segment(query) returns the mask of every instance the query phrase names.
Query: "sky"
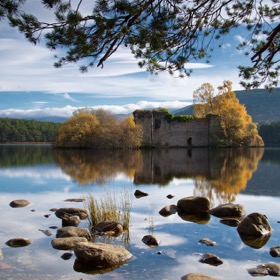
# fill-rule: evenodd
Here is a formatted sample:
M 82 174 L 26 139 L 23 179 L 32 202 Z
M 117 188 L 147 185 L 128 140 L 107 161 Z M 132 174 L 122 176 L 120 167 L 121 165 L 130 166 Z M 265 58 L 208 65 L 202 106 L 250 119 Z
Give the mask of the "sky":
M 248 59 L 235 47 L 246 37 L 245 30 L 238 30 L 226 37 L 222 43 L 222 47 L 213 53 L 210 64 L 191 62 L 187 66 L 194 71 L 191 76 L 182 79 L 164 72 L 157 75 L 150 74 L 144 69 L 139 68 L 136 61 L 128 49 L 120 48 L 105 64 L 103 68 L 92 68 L 84 74 L 79 71 L 79 64 L 71 64 L 59 69 L 53 67 L 56 53 L 46 48 L 43 42 L 34 46 L 25 39 L 23 34 L 19 34 L 17 30 L 12 28 L 4 21 L 0 21 L 0 117 L 20 118 L 25 117 L 40 117 L 53 116 L 70 117 L 76 109 L 86 107 L 103 108 L 117 114 L 129 114 L 136 109 L 145 109 L 163 107 L 173 110 L 192 104 L 192 92 L 206 82 L 210 82 L 215 88 L 222 84 L 224 80 L 232 80 L 234 90 L 242 89 L 239 83 L 238 71 L 237 66 L 248 63 Z M 43 19 L 48 17 L 47 11 L 39 8 L 39 0 L 28 0 L 28 10 L 37 12 Z

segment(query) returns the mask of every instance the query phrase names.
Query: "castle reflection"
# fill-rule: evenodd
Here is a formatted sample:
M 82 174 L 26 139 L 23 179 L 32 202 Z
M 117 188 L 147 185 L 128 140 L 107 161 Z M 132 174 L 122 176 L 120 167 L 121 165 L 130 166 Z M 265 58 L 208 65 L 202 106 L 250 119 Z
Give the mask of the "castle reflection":
M 264 154 L 264 149 L 252 149 L 168 149 L 164 150 L 158 149 L 120 151 L 94 150 L 55 150 L 55 158 L 62 170 L 81 185 L 92 183 L 103 184 L 107 181 L 115 178 L 121 173 L 133 180 L 135 185 L 139 185 L 156 184 L 162 186 L 168 186 L 171 181 L 175 178 L 188 178 L 194 180 L 194 195 L 204 195 L 208 197 L 212 200 L 216 197 L 221 202 L 225 203 L 234 201 L 237 194 L 246 188 L 247 183 L 257 169 L 258 163 Z

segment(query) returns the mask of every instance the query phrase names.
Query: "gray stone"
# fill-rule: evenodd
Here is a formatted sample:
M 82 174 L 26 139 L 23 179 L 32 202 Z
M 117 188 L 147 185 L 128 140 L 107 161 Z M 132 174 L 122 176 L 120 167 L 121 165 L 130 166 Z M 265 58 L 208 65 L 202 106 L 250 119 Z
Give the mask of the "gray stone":
M 239 204 L 226 203 L 228 204 L 223 204 L 211 209 L 209 212 L 211 215 L 222 218 L 227 217 L 241 217 L 245 215 L 245 209 L 243 205 Z
M 13 238 L 9 240 L 5 243 L 10 247 L 22 247 L 27 246 L 31 244 L 31 240 L 26 238 Z
M 77 227 L 80 223 L 81 221 L 79 216 L 75 215 L 72 216 L 71 214 L 70 216 L 67 214 L 63 214 L 65 215 L 61 216 L 62 222 L 62 226 L 65 227 L 70 226 Z
M 54 249 L 63 250 L 72 250 L 77 243 L 82 242 L 88 242 L 88 240 L 84 237 L 67 237 L 63 238 L 56 238 L 51 241 L 51 244 Z
M 263 276 L 267 275 L 274 276 L 280 276 L 280 264 L 272 263 L 268 263 L 266 264 L 262 264 L 255 268 L 248 269 L 248 273 L 252 275 L 253 276 Z
M 266 216 L 262 214 L 258 213 L 251 213 L 251 214 L 245 217 L 238 226 L 237 230 L 239 233 L 243 238 L 248 237 L 259 237 L 270 236 L 272 232 L 272 229 Z
M 74 246 L 74 252 L 77 258 L 80 262 L 94 265 L 96 267 L 113 267 L 123 263 L 130 259 L 133 255 L 122 246 L 118 246 L 109 244 L 102 243 L 80 242 Z
M 175 205 L 166 205 L 168 206 L 164 206 L 159 212 L 160 215 L 164 217 L 167 217 L 171 215 L 176 214 L 177 210 L 177 206 Z
M 223 262 L 217 255 L 209 253 L 207 253 L 203 255 L 199 260 L 199 262 L 208 264 L 212 266 L 218 266 L 222 264 L 223 264 Z
M 19 200 L 15 200 L 11 201 L 9 205 L 13 208 L 21 208 L 26 206 L 30 204 L 31 203 L 27 200 L 21 199 L 17 199 Z
M 88 213 L 85 209 L 79 208 L 60 208 L 55 211 L 55 215 L 59 218 L 61 218 L 66 215 L 71 216 L 79 216 L 80 219 L 83 220 L 87 218 L 88 217 Z
M 196 273 L 190 273 L 186 275 L 182 277 L 181 276 L 181 280 L 218 280 L 218 279 L 207 275 Z
M 158 246 L 160 242 L 157 238 L 152 235 L 147 235 L 142 238 L 142 242 L 149 246 L 150 247 L 156 247 Z
M 91 239 L 91 235 L 88 229 L 86 228 L 68 227 L 65 227 L 58 229 L 56 235 L 57 238 L 74 237 L 83 237 L 89 240 Z
M 210 207 L 210 201 L 208 197 L 199 197 L 191 196 L 189 197 L 185 197 L 181 199 L 177 202 L 177 207 L 182 211 L 186 213 L 194 214 L 201 213 L 205 213 L 209 211 Z
M 199 240 L 199 243 L 204 244 L 208 246 L 216 246 L 217 244 L 217 243 L 207 238 L 203 238 Z
M 273 257 L 280 257 L 280 246 L 278 246 L 270 248 L 270 255 Z

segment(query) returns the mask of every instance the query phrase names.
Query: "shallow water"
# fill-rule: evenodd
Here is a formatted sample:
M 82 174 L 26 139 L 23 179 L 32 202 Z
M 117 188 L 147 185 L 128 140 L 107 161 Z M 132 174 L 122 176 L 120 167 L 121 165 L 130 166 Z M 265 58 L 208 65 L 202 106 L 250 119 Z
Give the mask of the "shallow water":
M 207 274 L 222 279 L 250 279 L 247 269 L 269 262 L 280 262 L 269 255 L 269 248 L 279 245 L 280 219 L 279 213 L 280 191 L 280 149 L 259 149 L 235 150 L 221 149 L 215 150 L 201 149 L 185 150 L 187 149 L 130 151 L 106 151 L 53 150 L 51 146 L 15 145 L 1 145 L 0 150 L 0 240 L 2 255 L 0 262 L 0 279 L 145 279 L 179 279 L 184 275 L 195 272 Z M 75 256 L 68 260 L 64 260 L 60 257 L 65 251 L 53 249 L 50 243 L 57 231 L 51 228 L 52 236 L 46 236 L 38 229 L 45 230 L 52 226 L 61 227 L 61 221 L 48 209 L 64 207 L 85 207 L 83 202 L 66 202 L 65 199 L 86 197 L 91 192 L 97 199 L 109 190 L 120 194 L 127 193 L 131 195 L 131 220 L 129 242 L 124 244 L 122 237 L 110 240 L 111 244 L 123 244 L 134 256 L 122 266 L 112 271 L 101 274 L 92 274 L 76 271 Z M 159 215 L 158 211 L 165 205 L 176 204 L 180 198 L 193 195 L 205 195 L 209 197 L 213 207 L 223 203 L 231 202 L 243 204 L 247 213 L 259 212 L 267 216 L 273 229 L 270 239 L 259 249 L 252 248 L 241 240 L 236 229 L 220 223 L 219 219 L 212 216 L 198 223 L 183 219 L 176 214 L 165 218 Z M 217 267 L 203 264 L 198 261 L 204 253 L 214 253 L 223 260 L 223 264 Z M 13 237 L 24 237 L 32 239 L 32 245 L 20 248 L 10 248 L 4 243 Z M 160 241 L 158 248 L 149 248 L 141 240 L 143 235 L 153 233 Z M 26 199 L 31 202 L 26 208 L 10 208 L 9 203 L 15 199 Z M 199 243 L 200 239 L 206 237 L 218 243 L 216 247 L 208 247 Z M 132 195 L 136 189 L 147 192 L 148 196 L 138 199 Z M 88 223 L 85 219 L 79 227 L 88 227 Z M 175 196 L 171 199 L 167 198 L 168 193 Z M 45 214 L 51 214 L 47 219 Z

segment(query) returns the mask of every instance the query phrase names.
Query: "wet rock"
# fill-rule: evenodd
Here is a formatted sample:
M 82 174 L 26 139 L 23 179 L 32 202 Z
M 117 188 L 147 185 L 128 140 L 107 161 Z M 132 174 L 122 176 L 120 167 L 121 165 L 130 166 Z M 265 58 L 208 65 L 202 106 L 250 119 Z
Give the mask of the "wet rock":
M 77 243 L 82 242 L 88 242 L 88 240 L 84 237 L 67 237 L 63 238 L 58 238 L 52 239 L 51 244 L 54 249 L 63 250 L 72 250 Z
M 9 205 L 13 208 L 21 208 L 26 206 L 30 204 L 31 203 L 27 200 L 21 199 L 17 199 L 19 200 L 15 200 L 11 201 Z
M 170 199 L 174 198 L 174 195 L 170 194 L 166 196 L 168 197 L 166 198 Z
M 177 210 L 177 206 L 175 205 L 168 205 L 164 207 L 159 211 L 159 214 L 164 217 L 167 217 L 173 214 L 176 214 Z
M 204 244 L 208 246 L 215 246 L 218 244 L 216 242 L 211 240 L 207 238 L 203 238 L 199 240 L 199 243 Z
M 79 208 L 60 208 L 55 211 L 55 215 L 59 218 L 61 218 L 66 215 L 71 216 L 79 216 L 80 219 L 83 220 L 87 218 L 88 217 L 88 213 L 85 209 Z
M 274 276 L 280 276 L 280 264 L 272 263 L 268 263 L 266 264 L 262 264 L 258 266 L 255 268 L 248 269 L 248 273 L 253 276 L 263 276 L 267 275 Z
M 191 197 L 187 197 L 180 199 L 177 203 L 177 207 L 182 211 L 186 213 L 193 214 L 201 213 L 205 213 L 209 211 L 210 207 L 210 202 L 209 198 L 205 197 L 201 197 L 189 196 Z
M 226 219 L 222 219 L 221 218 L 220 223 L 227 225 L 231 227 L 236 227 L 240 224 L 240 220 L 232 218 L 224 218 Z
M 39 231 L 40 231 L 46 235 L 47 236 L 51 236 L 52 234 L 53 233 L 49 230 L 45 230 L 39 229 Z
M 120 223 L 114 222 L 104 221 L 106 222 L 101 222 L 96 225 L 95 230 L 100 234 L 108 234 L 112 235 L 117 236 L 121 235 L 123 232 L 123 227 Z
M 83 237 L 89 240 L 91 239 L 91 235 L 88 229 L 86 228 L 68 227 L 65 227 L 58 229 L 56 235 L 57 238 L 74 237 Z
M 26 238 L 15 238 L 8 240 L 5 244 L 9 246 L 10 247 L 22 247 L 27 246 L 31 244 L 31 240 Z
M 207 275 L 196 273 L 190 273 L 186 275 L 182 277 L 181 276 L 181 280 L 218 280 L 218 279 Z
M 270 255 L 273 257 L 280 257 L 280 246 L 278 246 L 270 248 Z
M 63 201 L 68 202 L 83 202 L 86 200 L 83 198 L 68 198 L 70 199 L 66 199 Z
M 136 190 L 134 193 L 134 195 L 137 199 L 143 197 L 148 196 L 148 193 L 143 192 L 139 190 Z
M 224 263 L 223 262 L 217 255 L 216 255 L 209 253 L 207 253 L 203 255 L 199 260 L 199 262 L 208 264 L 212 266 L 218 266 Z
M 78 260 L 83 263 L 90 264 L 96 267 L 100 268 L 113 267 L 121 264 L 125 262 L 131 258 L 132 254 L 126 250 L 123 246 L 119 246 L 103 243 L 79 242 L 74 246 L 74 252 Z
M 156 247 L 158 246 L 160 242 L 157 238 L 152 235 L 147 235 L 142 238 L 142 242 L 146 244 L 147 246 L 152 247 Z
M 211 215 L 222 218 L 227 217 L 241 217 L 245 215 L 245 209 L 243 205 L 239 204 L 226 203 L 228 204 L 223 204 L 211 209 L 209 212 Z
M 77 227 L 80 223 L 81 221 L 79 216 L 75 215 L 72 216 L 72 215 L 65 214 L 61 216 L 62 222 L 62 227 L 73 226 L 73 227 Z
M 64 260 L 68 260 L 72 258 L 73 254 L 71 253 L 65 253 L 61 255 L 61 258 Z
M 254 237 L 258 238 L 259 237 L 270 236 L 272 232 L 272 229 L 266 216 L 262 214 L 258 213 L 251 213 L 243 219 L 241 223 L 238 225 L 237 230 L 241 236 L 242 235 L 244 238 L 249 237 Z

